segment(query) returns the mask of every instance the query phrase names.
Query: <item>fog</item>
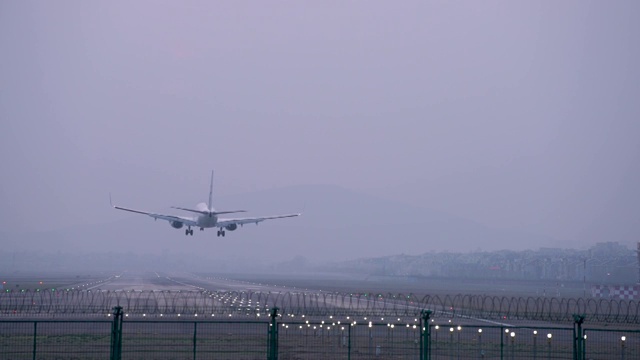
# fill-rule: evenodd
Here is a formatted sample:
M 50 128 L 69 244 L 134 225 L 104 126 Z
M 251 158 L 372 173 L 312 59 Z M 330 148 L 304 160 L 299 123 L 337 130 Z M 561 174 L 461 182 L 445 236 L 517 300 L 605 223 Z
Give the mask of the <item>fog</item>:
M 281 261 L 299 256 L 315 261 L 445 251 L 537 249 L 541 246 L 588 248 L 601 241 L 616 241 L 631 248 L 640 234 L 640 100 L 640 22 L 640 3 L 634 1 L 484 2 L 388 1 L 255 2 L 243 1 L 161 2 L 4 1 L 0 3 L 0 249 L 5 252 L 101 253 L 120 251 L 141 254 L 197 254 L 215 259 L 253 259 Z M 216 209 L 248 208 L 250 216 L 303 211 L 303 217 L 246 226 L 219 240 L 212 229 L 187 237 L 164 222 L 110 208 L 109 192 L 118 205 L 177 215 L 170 205 L 190 207 L 207 199 L 210 169 L 215 169 Z

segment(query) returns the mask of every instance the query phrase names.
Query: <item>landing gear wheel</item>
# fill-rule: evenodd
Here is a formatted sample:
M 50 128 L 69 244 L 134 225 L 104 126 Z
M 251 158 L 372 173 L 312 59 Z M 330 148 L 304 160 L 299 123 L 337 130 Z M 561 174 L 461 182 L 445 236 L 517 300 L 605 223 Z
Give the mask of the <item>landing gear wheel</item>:
M 185 235 L 188 236 L 189 234 L 189 229 L 185 229 Z
M 193 236 L 193 229 L 192 229 L 190 230 L 189 231 L 190 235 Z
M 221 236 L 221 232 L 219 229 L 217 232 L 217 236 L 220 237 Z
M 223 230 L 222 229 L 221 234 L 224 238 L 225 236 L 225 231 Z

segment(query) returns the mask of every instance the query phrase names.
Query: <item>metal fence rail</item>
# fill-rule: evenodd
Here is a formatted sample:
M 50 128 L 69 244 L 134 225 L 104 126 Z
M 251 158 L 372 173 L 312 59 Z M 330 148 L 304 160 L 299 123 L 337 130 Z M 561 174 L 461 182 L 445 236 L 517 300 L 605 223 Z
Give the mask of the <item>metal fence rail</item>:
M 585 328 L 581 317 L 576 317 L 572 327 L 482 325 L 478 323 L 436 323 L 431 321 L 431 311 L 423 311 L 419 318 L 400 318 L 357 320 L 341 316 L 307 319 L 283 316 L 274 308 L 269 316 L 260 320 L 161 320 L 129 319 L 123 316 L 122 309 L 115 309 L 111 320 L 0 320 L 0 359 L 105 359 L 109 353 L 111 359 L 207 359 L 211 358 L 232 359 L 372 359 L 564 359 L 640 359 L 640 330 L 619 329 Z
M 333 293 L 319 292 L 251 292 L 171 291 L 89 291 L 74 290 L 48 291 L 6 291 L 0 293 L 0 313 L 5 315 L 72 314 L 104 314 L 106 310 L 120 305 L 133 314 L 175 315 L 180 314 L 230 314 L 267 315 L 272 307 L 279 307 L 283 313 L 305 314 L 309 316 L 347 315 L 363 314 L 383 316 L 417 316 L 422 308 L 432 309 L 434 315 L 452 317 L 471 317 L 487 319 L 511 319 L 535 321 L 573 321 L 573 314 L 584 314 L 586 322 L 640 324 L 640 302 L 632 300 L 530 297 L 503 297 L 478 295 L 416 296 L 412 294 Z

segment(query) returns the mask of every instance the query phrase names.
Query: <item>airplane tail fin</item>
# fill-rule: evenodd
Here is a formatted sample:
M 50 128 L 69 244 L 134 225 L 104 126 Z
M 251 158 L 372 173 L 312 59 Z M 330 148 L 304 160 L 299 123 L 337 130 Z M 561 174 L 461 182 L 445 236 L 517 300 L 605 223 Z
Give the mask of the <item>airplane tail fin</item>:
M 212 170 L 211 174 L 210 189 L 208 203 L 208 207 L 210 212 L 213 211 L 213 206 L 212 202 L 213 196 L 213 185 L 214 171 Z

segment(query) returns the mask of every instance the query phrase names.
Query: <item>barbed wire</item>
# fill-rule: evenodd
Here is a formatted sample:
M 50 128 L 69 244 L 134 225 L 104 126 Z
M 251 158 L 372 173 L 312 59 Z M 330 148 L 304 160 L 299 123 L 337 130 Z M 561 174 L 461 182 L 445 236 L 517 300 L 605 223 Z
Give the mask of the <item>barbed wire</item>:
M 640 302 L 634 300 L 533 297 L 515 297 L 476 295 L 432 295 L 421 296 L 389 293 L 383 294 L 359 293 L 319 292 L 185 291 L 104 291 L 98 290 L 38 291 L 0 292 L 0 314 L 21 316 L 38 315 L 85 315 L 108 314 L 114 306 L 122 306 L 125 311 L 132 314 L 158 315 L 197 314 L 225 315 L 230 314 L 254 316 L 268 313 L 271 308 L 278 307 L 281 314 L 313 316 L 418 316 L 421 310 L 427 309 L 432 311 L 434 317 L 543 321 L 572 321 L 574 314 L 584 315 L 586 321 L 600 323 L 617 323 L 640 324 Z

